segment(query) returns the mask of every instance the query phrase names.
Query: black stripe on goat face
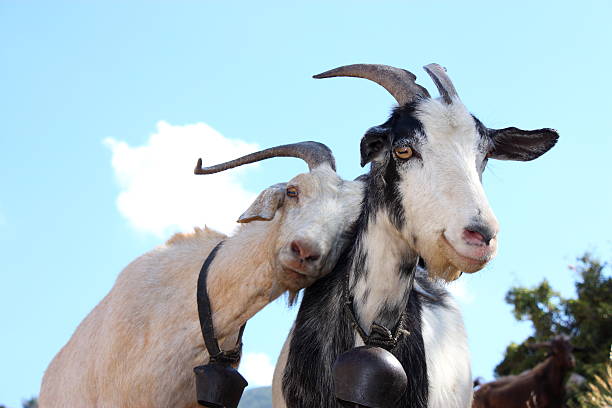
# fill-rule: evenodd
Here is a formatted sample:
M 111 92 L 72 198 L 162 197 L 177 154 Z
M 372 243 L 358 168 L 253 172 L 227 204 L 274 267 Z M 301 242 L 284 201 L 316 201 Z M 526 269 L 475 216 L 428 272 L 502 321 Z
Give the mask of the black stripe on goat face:
M 367 196 L 369 200 L 367 211 L 374 215 L 379 208 L 385 208 L 394 226 L 399 229 L 404 225 L 405 219 L 404 210 L 397 187 L 401 180 L 400 171 L 407 166 L 421 166 L 422 162 L 418 151 L 425 138 L 423 124 L 413 116 L 415 105 L 409 104 L 395 109 L 388 121 L 381 125 L 369 129 L 363 137 L 361 143 L 361 165 L 363 166 L 372 161 Z M 410 148 L 413 156 L 406 160 L 397 157 L 394 153 L 395 148 Z

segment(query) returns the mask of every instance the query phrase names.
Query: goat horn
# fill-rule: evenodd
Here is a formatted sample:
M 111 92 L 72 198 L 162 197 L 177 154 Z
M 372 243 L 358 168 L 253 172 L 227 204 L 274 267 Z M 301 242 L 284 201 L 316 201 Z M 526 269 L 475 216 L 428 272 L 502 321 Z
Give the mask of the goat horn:
M 293 157 L 302 159 L 306 162 L 311 170 L 324 163 L 328 163 L 335 172 L 335 159 L 330 149 L 325 145 L 321 143 L 310 141 L 297 143 L 277 146 L 246 155 L 231 161 L 207 167 L 202 168 L 202 158 L 198 159 L 197 165 L 194 170 L 194 174 L 212 174 L 243 165 L 275 157 Z
M 439 91 L 443 99 L 446 104 L 451 104 L 453 97 L 459 98 L 458 94 L 452 82 L 448 76 L 445 68 L 435 63 L 424 66 L 425 71 L 429 74 Z
M 377 64 L 355 64 L 351 65 L 343 66 L 313 76 L 313 78 L 319 79 L 342 76 L 349 77 L 355 77 L 367 79 L 377 83 L 385 88 L 395 99 L 399 105 L 403 105 L 412 102 L 418 97 L 429 97 L 429 93 L 426 89 L 415 82 L 416 76 L 409 71 L 390 66 Z

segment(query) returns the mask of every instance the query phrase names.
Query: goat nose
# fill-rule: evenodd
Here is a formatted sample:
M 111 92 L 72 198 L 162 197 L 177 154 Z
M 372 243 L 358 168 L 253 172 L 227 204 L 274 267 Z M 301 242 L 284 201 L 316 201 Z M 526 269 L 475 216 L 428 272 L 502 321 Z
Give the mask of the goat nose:
M 298 240 L 291 241 L 290 248 L 294 255 L 302 261 L 311 262 L 318 260 L 321 256 L 317 248 L 310 244 L 306 242 Z
M 473 224 L 464 229 L 462 236 L 467 243 L 471 245 L 489 245 L 491 240 L 496 236 L 495 232 L 488 226 L 484 224 Z

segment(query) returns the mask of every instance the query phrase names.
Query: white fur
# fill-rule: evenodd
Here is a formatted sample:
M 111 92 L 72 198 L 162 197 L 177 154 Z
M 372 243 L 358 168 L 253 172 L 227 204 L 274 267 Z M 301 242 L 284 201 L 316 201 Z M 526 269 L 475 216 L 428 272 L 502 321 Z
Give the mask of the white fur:
M 320 166 L 309 173 L 297 176 L 289 182 L 300 188 L 300 199 L 287 199 L 270 222 L 255 221 L 245 225 L 231 238 L 208 229 L 198 229 L 192 234 L 177 234 L 165 244 L 139 257 L 122 271 L 110 292 L 81 323 L 69 341 L 55 357 L 44 375 L 39 402 L 41 408 L 79 408 L 83 407 L 110 408 L 196 408 L 193 367 L 206 363 L 208 359 L 200 330 L 195 295 L 199 271 L 206 256 L 219 241 L 226 239 L 210 268 L 207 282 L 216 335 L 223 349 L 234 348 L 238 328 L 258 311 L 286 290 L 294 290 L 313 281 L 304 279 L 297 287 L 295 274 L 289 274 L 278 256 L 295 237 L 314 237 L 322 249 L 319 275 L 328 272 L 335 263 L 344 243 L 340 241 L 340 234 L 358 215 L 362 194 L 362 183 L 342 181 L 328 166 Z
M 457 261 L 440 252 L 439 238 L 443 235 L 456 251 L 465 256 L 472 256 L 476 248 L 463 241 L 462 232 L 476 219 L 489 226 L 493 231 L 498 231 L 498 223 L 488 202 L 481 183 L 477 165 L 484 159 L 478 148 L 480 137 L 473 118 L 459 100 L 455 100 L 453 104 L 447 105 L 438 100 L 430 99 L 420 104 L 416 115 L 423 125 L 426 136 L 419 152 L 422 158 L 420 162 L 407 163 L 400 173 L 401 180 L 399 188 L 407 222 L 402 235 L 408 239 L 413 236 L 418 238 L 414 250 L 424 258 L 431 274 L 452 280 L 463 265 L 456 265 Z M 491 241 L 491 247 L 494 255 L 496 239 Z
M 432 306 L 424 306 L 422 310 L 422 332 L 425 349 L 429 384 L 429 391 L 428 408 L 466 408 L 471 406 L 472 396 L 472 380 L 470 359 L 466 332 L 461 314 L 457 304 L 449 295 L 446 299 L 448 307 Z
M 407 244 L 390 222 L 389 217 L 385 211 L 379 211 L 369 223 L 368 228 L 364 235 L 363 247 L 367 248 L 366 269 L 370 273 L 366 276 L 361 276 L 354 285 L 354 293 L 356 313 L 364 330 L 368 331 L 375 319 L 385 304 L 404 309 L 407 298 L 409 279 L 398 274 L 401 259 L 406 252 Z M 361 303 L 361 299 L 365 299 L 365 303 Z M 365 296 L 366 290 L 370 294 Z M 376 322 L 380 324 L 386 322 Z

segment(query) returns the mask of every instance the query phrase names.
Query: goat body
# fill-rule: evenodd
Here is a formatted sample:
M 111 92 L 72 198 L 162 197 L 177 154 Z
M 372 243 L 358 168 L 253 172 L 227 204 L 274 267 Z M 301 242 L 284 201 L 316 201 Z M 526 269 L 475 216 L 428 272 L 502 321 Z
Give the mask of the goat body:
M 196 408 L 194 367 L 205 363 L 208 359 L 201 332 L 196 305 L 196 289 L 199 272 L 205 258 L 221 240 L 225 241 L 210 267 L 207 282 L 215 332 L 222 349 L 233 349 L 240 326 L 259 310 L 286 291 L 295 292 L 331 270 L 346 243 L 343 224 L 355 222 L 362 196 L 361 182 L 344 181 L 326 164 L 291 179 L 289 184 L 296 192 L 299 187 L 299 200 L 293 198 L 293 192 L 285 199 L 285 186 L 275 185 L 264 191 L 250 208 L 263 208 L 274 219 L 245 224 L 231 237 L 206 229 L 197 229 L 191 234 L 177 234 L 163 245 L 136 259 L 123 270 L 110 292 L 81 323 L 71 338 L 49 365 L 43 379 L 39 402 L 41 408 L 79 407 L 114 408 L 155 407 Z M 315 260 L 312 254 L 315 249 L 319 255 Z
M 233 348 L 237 331 L 242 324 L 281 292 L 275 292 L 271 270 L 265 253 L 249 252 L 249 248 L 259 248 L 260 234 L 240 234 L 232 238 L 208 229 L 196 229 L 195 233 L 175 236 L 164 245 L 136 259 L 122 272 L 112 290 L 93 310 L 79 326 L 70 340 L 52 361 L 43 378 L 39 403 L 41 407 L 196 407 L 193 367 L 207 361 L 208 355 L 203 343 L 195 301 L 195 290 L 199 271 L 203 260 L 219 241 L 227 238 L 209 272 L 209 289 L 216 335 L 226 348 Z M 250 271 L 249 285 L 235 284 L 244 279 L 244 271 Z M 240 253 L 240 257 L 223 256 L 231 252 Z

